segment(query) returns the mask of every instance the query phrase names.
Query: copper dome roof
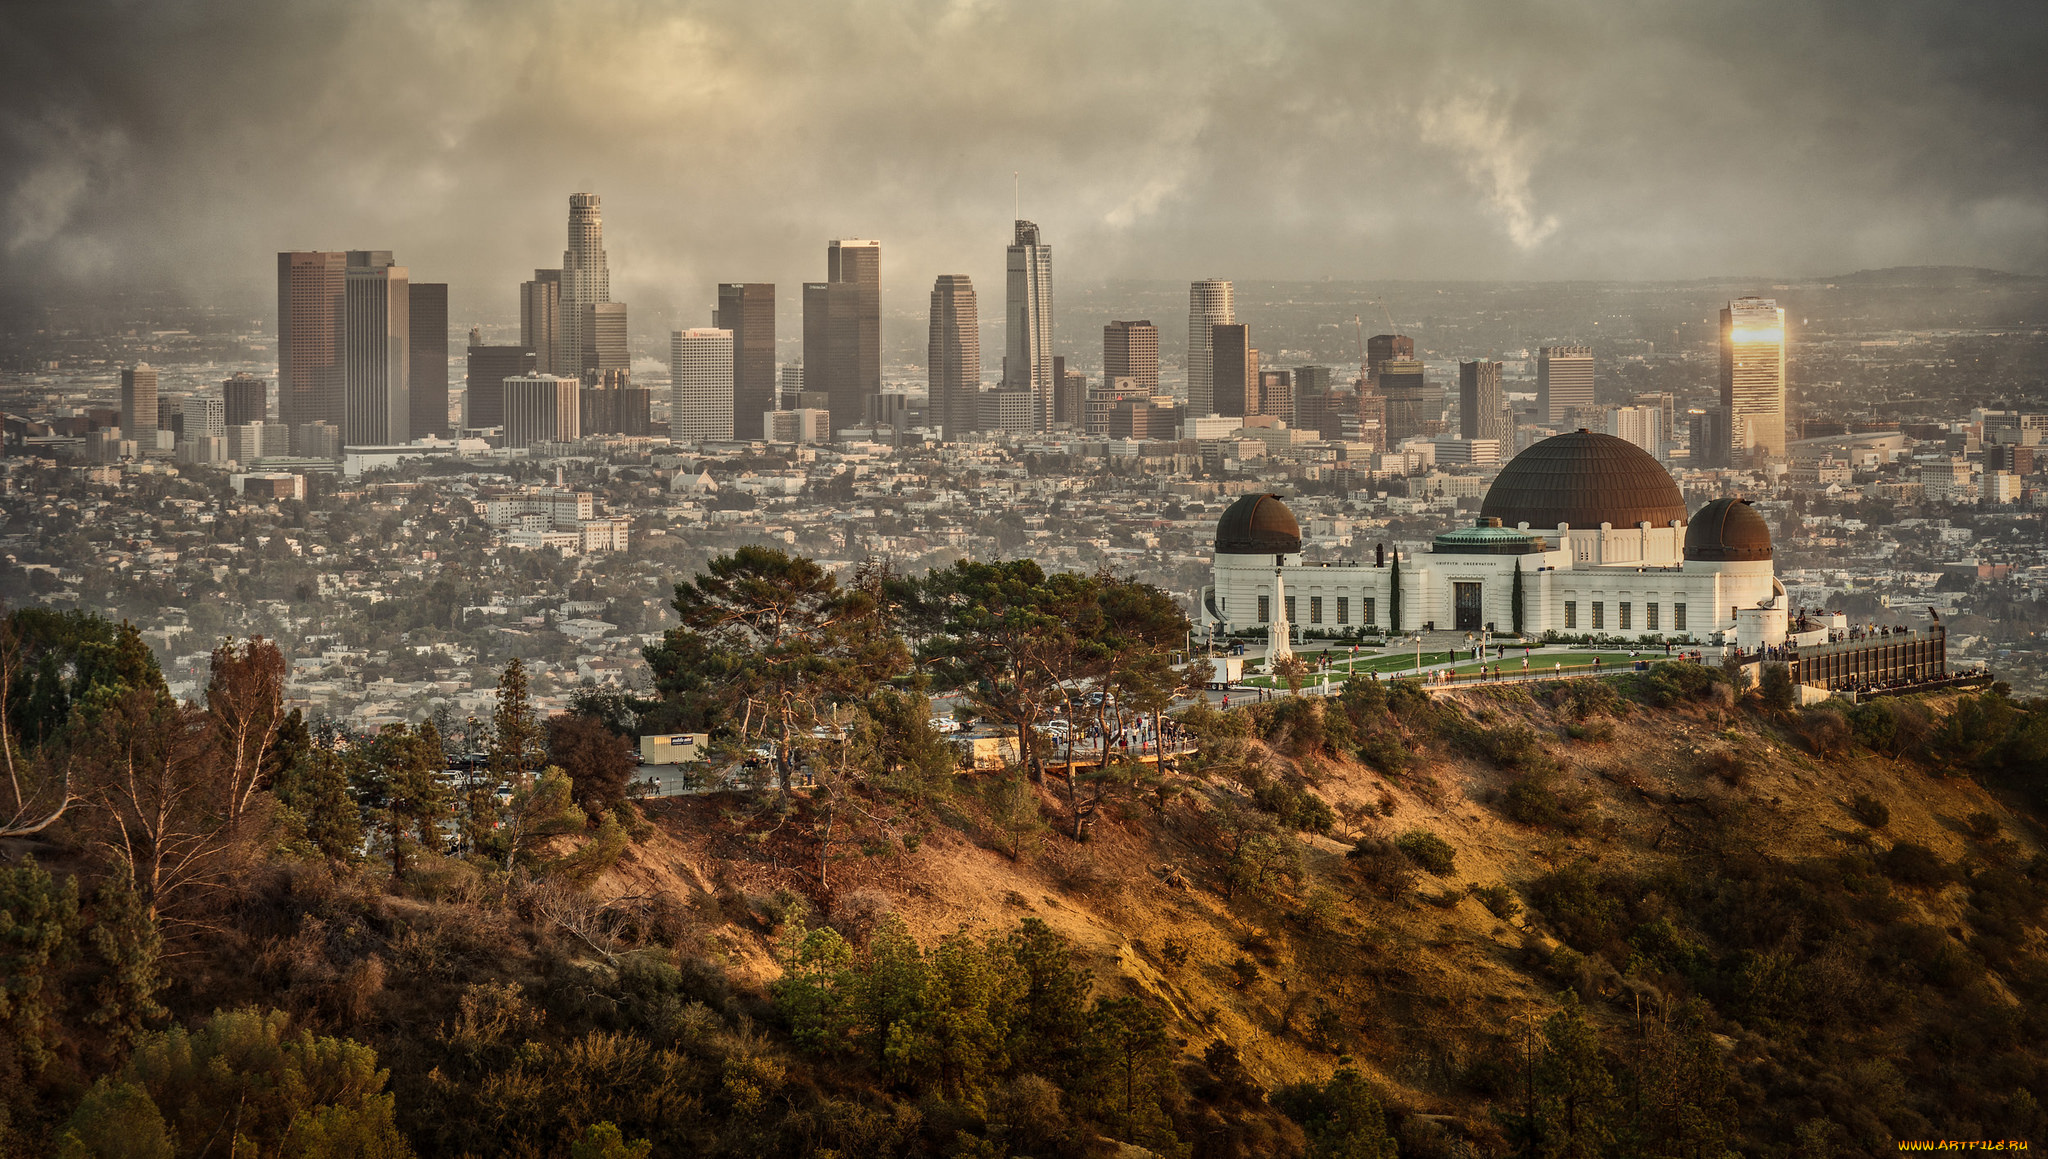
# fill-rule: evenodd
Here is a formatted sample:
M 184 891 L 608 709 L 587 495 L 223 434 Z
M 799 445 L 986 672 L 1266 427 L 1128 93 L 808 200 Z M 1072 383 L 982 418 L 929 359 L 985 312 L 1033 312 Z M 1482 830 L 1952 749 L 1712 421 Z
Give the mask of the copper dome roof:
M 1771 533 L 1766 521 L 1745 498 L 1722 498 L 1704 505 L 1693 517 L 1688 527 L 1684 544 L 1684 559 L 1703 562 L 1767 561 L 1772 559 Z
M 1548 530 L 1563 524 L 1594 530 L 1604 523 L 1623 529 L 1644 522 L 1659 528 L 1687 518 L 1682 494 L 1669 474 L 1649 453 L 1622 438 L 1581 430 L 1537 442 L 1510 461 L 1497 477 L 1482 504 L 1481 516 L 1498 518 L 1506 528 L 1526 523 L 1531 529 Z
M 1242 496 L 1223 513 L 1218 524 L 1214 551 L 1225 554 L 1296 554 L 1302 550 L 1302 538 L 1297 520 L 1277 494 L 1258 493 Z

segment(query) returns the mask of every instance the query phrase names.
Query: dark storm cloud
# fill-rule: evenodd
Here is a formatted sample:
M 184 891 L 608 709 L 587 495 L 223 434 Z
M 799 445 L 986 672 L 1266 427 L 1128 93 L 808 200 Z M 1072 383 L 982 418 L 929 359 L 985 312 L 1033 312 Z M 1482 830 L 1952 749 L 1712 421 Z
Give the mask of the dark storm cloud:
M 583 186 L 602 192 L 618 295 L 699 311 L 715 279 L 816 279 L 829 236 L 882 237 L 895 294 L 921 289 L 935 272 L 967 272 L 993 290 L 1018 170 L 1025 214 L 1045 225 L 1065 277 L 1635 277 L 1823 273 L 1876 265 L 1957 263 L 2030 271 L 2048 269 L 2048 101 L 2038 63 L 2048 46 L 2041 5 L 1484 3 L 875 0 L 829 3 L 435 0 L 346 3 L 77 1 L 0 9 L 0 250 L 8 281 L 260 291 L 280 247 L 392 247 L 417 273 L 504 297 L 524 269 L 558 262 L 566 193 Z

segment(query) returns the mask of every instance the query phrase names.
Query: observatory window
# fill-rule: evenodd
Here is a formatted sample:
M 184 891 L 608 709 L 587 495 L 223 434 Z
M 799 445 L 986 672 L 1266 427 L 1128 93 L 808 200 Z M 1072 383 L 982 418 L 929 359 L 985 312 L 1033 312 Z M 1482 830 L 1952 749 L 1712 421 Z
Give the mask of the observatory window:
M 1292 595 L 1285 596 L 1286 608 L 1286 614 L 1287 620 L 1291 623 L 1298 622 L 1297 615 L 1297 597 Z
M 1257 622 L 1266 623 L 1270 621 L 1270 596 L 1262 595 L 1257 598 Z
M 1674 631 L 1681 632 L 1687 631 L 1686 603 L 1680 603 L 1674 603 L 1672 610 L 1672 627 Z
M 1595 630 L 1604 630 L 1604 603 L 1600 601 L 1593 601 L 1591 605 L 1591 612 L 1592 620 L 1591 627 Z
M 1312 624 L 1321 624 L 1323 620 L 1323 596 L 1311 596 L 1309 600 L 1310 612 L 1308 621 Z
M 1349 613 L 1349 597 L 1337 596 L 1335 600 L 1335 609 L 1336 623 L 1340 625 L 1346 625 L 1350 624 Z
M 1361 624 L 1372 625 L 1376 623 L 1375 614 L 1375 598 L 1371 597 L 1362 598 Z
M 1566 600 L 1564 604 L 1564 625 L 1567 630 L 1575 630 L 1578 626 L 1577 601 Z
M 1618 626 L 1620 630 L 1627 631 L 1632 629 L 1632 604 L 1627 601 L 1621 601 L 1618 606 L 1619 615 Z
M 1647 630 L 1654 632 L 1659 630 L 1659 607 L 1657 603 L 1651 602 L 1646 604 L 1645 626 Z

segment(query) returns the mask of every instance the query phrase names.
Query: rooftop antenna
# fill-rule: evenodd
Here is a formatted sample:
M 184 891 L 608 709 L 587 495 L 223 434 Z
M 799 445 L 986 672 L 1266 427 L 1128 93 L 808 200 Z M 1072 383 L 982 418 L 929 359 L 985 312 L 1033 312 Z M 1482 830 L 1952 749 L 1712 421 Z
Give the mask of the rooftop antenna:
M 1013 221 L 1021 218 L 1021 194 L 1020 171 L 1013 171 Z

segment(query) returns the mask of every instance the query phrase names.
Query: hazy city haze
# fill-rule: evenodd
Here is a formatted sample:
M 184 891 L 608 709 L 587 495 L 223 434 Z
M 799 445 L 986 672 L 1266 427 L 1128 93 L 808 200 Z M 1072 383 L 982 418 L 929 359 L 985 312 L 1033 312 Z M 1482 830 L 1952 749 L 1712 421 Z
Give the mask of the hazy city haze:
M 7 113 L 0 131 L 0 232 L 7 284 L 263 294 L 278 249 L 379 246 L 475 305 L 560 259 L 566 193 L 601 192 L 618 298 L 708 315 L 718 280 L 818 280 L 829 237 L 881 237 L 891 300 L 921 299 L 939 272 L 998 287 L 1019 170 L 1023 211 L 1059 250 L 1062 278 L 1636 278 L 1828 273 L 1889 264 L 1968 264 L 2035 273 L 2048 268 L 2048 100 L 2038 62 L 2048 53 L 2048 18 L 2039 4 L 1367 4 L 1308 2 L 594 3 L 221 3 L 10 5 L 0 16 Z

